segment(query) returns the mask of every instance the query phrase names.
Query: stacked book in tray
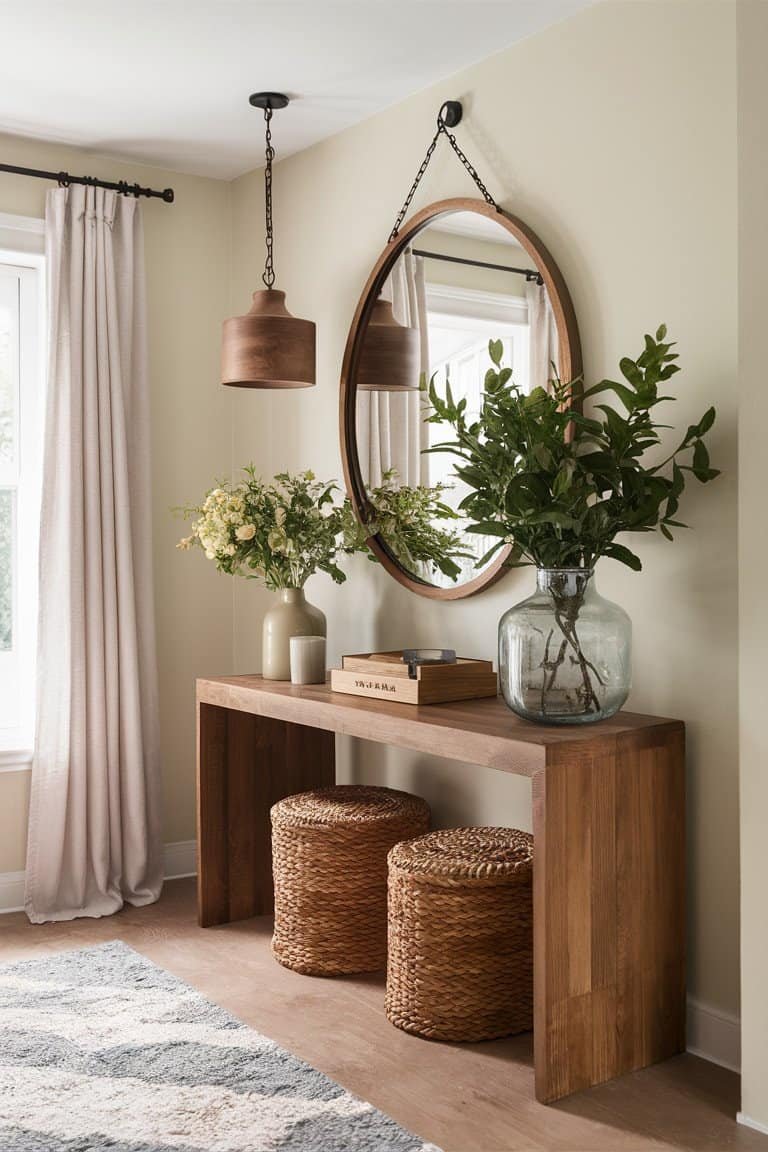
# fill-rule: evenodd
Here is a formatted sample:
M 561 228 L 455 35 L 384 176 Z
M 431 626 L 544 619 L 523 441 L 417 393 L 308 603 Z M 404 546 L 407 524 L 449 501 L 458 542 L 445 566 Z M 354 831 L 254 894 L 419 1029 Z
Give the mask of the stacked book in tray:
M 453 663 L 430 663 L 418 665 L 415 669 L 415 678 L 411 677 L 409 666 L 404 660 L 402 651 L 350 655 L 342 657 L 342 668 L 331 670 L 331 690 L 344 693 L 411 704 L 429 704 L 496 696 L 498 691 L 496 674 L 491 661 L 457 657 Z

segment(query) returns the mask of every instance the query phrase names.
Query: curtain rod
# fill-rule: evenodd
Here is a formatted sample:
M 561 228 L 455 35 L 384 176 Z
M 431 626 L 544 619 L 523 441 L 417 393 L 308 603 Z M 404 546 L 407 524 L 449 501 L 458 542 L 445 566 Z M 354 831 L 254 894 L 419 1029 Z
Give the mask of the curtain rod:
M 543 279 L 540 273 L 535 269 L 520 268 L 491 263 L 413 248 L 411 250 L 414 255 L 442 261 L 524 275 L 527 281 L 543 285 Z
M 62 171 L 56 172 L 35 169 L 0 163 L 0 171 L 37 178 L 52 180 L 64 187 L 74 184 L 105 188 L 122 194 L 137 197 L 158 198 L 169 204 L 174 201 L 174 191 L 170 187 L 162 191 L 140 186 L 138 183 L 130 184 L 126 181 L 110 181 L 88 176 L 74 176 Z

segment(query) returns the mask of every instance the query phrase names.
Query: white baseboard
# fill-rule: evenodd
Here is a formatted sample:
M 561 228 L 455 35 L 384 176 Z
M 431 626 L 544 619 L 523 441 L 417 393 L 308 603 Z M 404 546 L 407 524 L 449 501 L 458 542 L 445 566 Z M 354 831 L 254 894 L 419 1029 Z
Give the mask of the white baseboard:
M 761 1133 L 768 1135 L 768 1125 L 760 1122 L 753 1119 L 743 1112 L 738 1112 L 736 1118 L 738 1123 Z
M 712 1007 L 689 997 L 687 1008 L 687 1050 L 693 1054 L 736 1072 L 740 1072 L 740 1022 L 737 1016 Z
M 164 878 L 168 880 L 194 876 L 197 872 L 197 845 L 195 840 L 166 843 L 163 849 Z M 0 873 L 0 914 L 22 911 L 24 907 L 24 897 L 25 875 L 24 871 Z
M 197 875 L 197 840 L 180 841 L 164 844 L 164 876 L 166 880 L 183 878 Z
M 15 912 L 23 910 L 24 902 L 25 871 L 0 873 L 0 913 Z

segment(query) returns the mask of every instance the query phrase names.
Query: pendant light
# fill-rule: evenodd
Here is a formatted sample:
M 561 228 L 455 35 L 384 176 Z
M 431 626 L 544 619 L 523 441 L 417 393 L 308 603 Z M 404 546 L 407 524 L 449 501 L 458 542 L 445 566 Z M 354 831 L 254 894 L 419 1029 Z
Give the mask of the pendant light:
M 395 319 L 391 302 L 379 297 L 373 306 L 367 327 L 365 331 L 356 372 L 356 385 L 358 390 L 367 391 L 409 392 L 418 391 L 420 382 L 420 337 L 417 329 L 403 325 Z
M 289 101 L 284 94 L 266 92 L 253 94 L 249 99 L 250 105 L 263 109 L 265 122 L 265 195 L 266 251 L 265 269 L 262 277 L 265 287 L 254 292 L 252 306 L 248 314 L 224 320 L 222 346 L 222 384 L 250 388 L 299 388 L 313 386 L 315 382 L 315 326 L 313 322 L 293 317 L 285 307 L 285 293 L 274 288 L 272 200 L 272 163 L 274 156 L 271 140 L 271 122 L 273 111 L 286 107 Z

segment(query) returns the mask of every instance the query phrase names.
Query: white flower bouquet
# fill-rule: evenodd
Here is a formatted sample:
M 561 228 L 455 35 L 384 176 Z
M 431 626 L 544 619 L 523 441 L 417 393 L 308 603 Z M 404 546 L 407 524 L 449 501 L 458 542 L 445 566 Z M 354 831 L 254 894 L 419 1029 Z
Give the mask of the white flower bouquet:
M 363 550 L 365 545 L 348 501 L 337 502 L 338 485 L 334 482 L 319 482 L 310 470 L 294 475 L 280 473 L 270 482 L 262 481 L 252 465 L 244 469 L 245 478 L 236 485 L 222 484 L 209 491 L 201 505 L 183 508 L 183 515 L 195 518 L 190 535 L 180 541 L 177 547 L 187 549 L 199 546 L 220 571 L 259 580 L 269 589 L 303 588 L 309 577 L 319 571 L 327 573 L 338 584 L 347 579 L 337 562 L 342 554 Z

